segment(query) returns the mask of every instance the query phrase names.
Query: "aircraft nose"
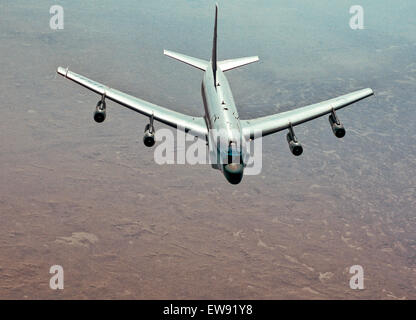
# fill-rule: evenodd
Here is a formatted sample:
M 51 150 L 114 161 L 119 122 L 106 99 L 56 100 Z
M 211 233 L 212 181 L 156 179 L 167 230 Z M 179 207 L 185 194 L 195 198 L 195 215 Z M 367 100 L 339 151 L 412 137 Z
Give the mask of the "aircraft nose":
M 228 181 L 232 184 L 238 184 L 242 181 L 244 169 L 243 165 L 238 163 L 232 163 L 223 166 L 224 170 L 224 175 Z

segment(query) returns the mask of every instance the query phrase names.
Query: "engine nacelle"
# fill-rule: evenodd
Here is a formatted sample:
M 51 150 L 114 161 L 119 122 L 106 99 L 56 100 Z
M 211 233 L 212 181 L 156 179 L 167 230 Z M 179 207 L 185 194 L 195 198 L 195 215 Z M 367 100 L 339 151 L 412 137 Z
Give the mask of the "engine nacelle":
M 303 152 L 303 148 L 301 144 L 297 139 L 297 138 L 293 133 L 289 132 L 287 134 L 287 140 L 291 153 L 296 156 L 300 156 Z
M 332 130 L 334 134 L 337 138 L 342 138 L 345 136 L 346 132 L 345 128 L 344 127 L 337 117 L 335 113 L 333 113 L 329 115 L 329 122 L 331 126 Z
M 155 139 L 154 134 L 155 131 L 153 126 L 150 125 L 152 124 L 147 124 L 145 127 L 143 142 L 146 147 L 153 147 L 155 143 Z
M 106 118 L 106 105 L 105 101 L 100 100 L 97 104 L 96 109 L 94 112 L 94 120 L 98 123 L 102 123 Z

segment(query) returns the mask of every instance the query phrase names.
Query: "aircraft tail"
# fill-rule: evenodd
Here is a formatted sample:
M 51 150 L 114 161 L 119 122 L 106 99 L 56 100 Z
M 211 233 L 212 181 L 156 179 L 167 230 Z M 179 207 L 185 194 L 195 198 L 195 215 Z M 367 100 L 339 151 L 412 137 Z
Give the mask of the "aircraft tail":
M 218 8 L 218 4 L 216 4 L 215 11 L 215 19 L 214 32 L 213 39 L 212 56 L 211 61 L 213 72 L 214 80 L 214 84 L 216 88 L 216 81 L 217 61 L 217 28 Z
M 217 32 L 218 10 L 218 4 L 216 4 L 215 11 L 215 19 L 213 41 L 211 62 L 171 51 L 164 50 L 164 54 L 168 56 L 192 66 L 201 70 L 206 71 L 208 67 L 212 67 L 213 74 L 214 78 L 214 82 L 215 88 L 217 84 L 216 79 L 216 72 L 218 67 L 224 72 L 235 68 L 249 64 L 255 62 L 259 60 L 259 56 L 246 57 L 242 58 L 219 61 L 217 61 Z

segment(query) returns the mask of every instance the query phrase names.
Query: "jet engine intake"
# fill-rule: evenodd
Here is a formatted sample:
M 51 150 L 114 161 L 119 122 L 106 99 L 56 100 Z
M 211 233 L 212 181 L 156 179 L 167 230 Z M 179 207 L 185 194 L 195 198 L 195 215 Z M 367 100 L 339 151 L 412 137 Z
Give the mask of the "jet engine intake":
M 296 156 L 300 156 L 303 152 L 303 148 L 301 144 L 294 133 L 292 126 L 290 126 L 289 131 L 287 134 L 287 140 L 291 153 Z
M 100 100 L 97 104 L 96 109 L 94 112 L 94 120 L 98 123 L 102 123 L 106 118 L 106 104 L 104 100 Z
M 154 134 L 155 131 L 153 126 L 150 123 L 145 126 L 143 141 L 143 142 L 146 147 L 153 147 L 155 143 L 155 139 Z
M 334 134 L 337 138 L 342 138 L 345 136 L 346 132 L 346 131 L 343 125 L 338 118 L 334 111 L 332 111 L 332 112 L 329 116 L 329 122 L 331 126 L 332 130 Z

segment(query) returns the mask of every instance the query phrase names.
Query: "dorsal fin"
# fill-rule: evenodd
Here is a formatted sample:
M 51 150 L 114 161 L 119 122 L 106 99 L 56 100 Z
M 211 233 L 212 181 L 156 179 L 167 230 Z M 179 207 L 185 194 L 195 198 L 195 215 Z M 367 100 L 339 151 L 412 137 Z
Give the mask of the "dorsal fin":
M 218 4 L 216 4 L 215 11 L 215 17 L 214 34 L 213 39 L 212 58 L 211 60 L 213 73 L 214 79 L 214 86 L 216 87 L 216 81 L 217 61 L 217 26 L 218 8 Z

